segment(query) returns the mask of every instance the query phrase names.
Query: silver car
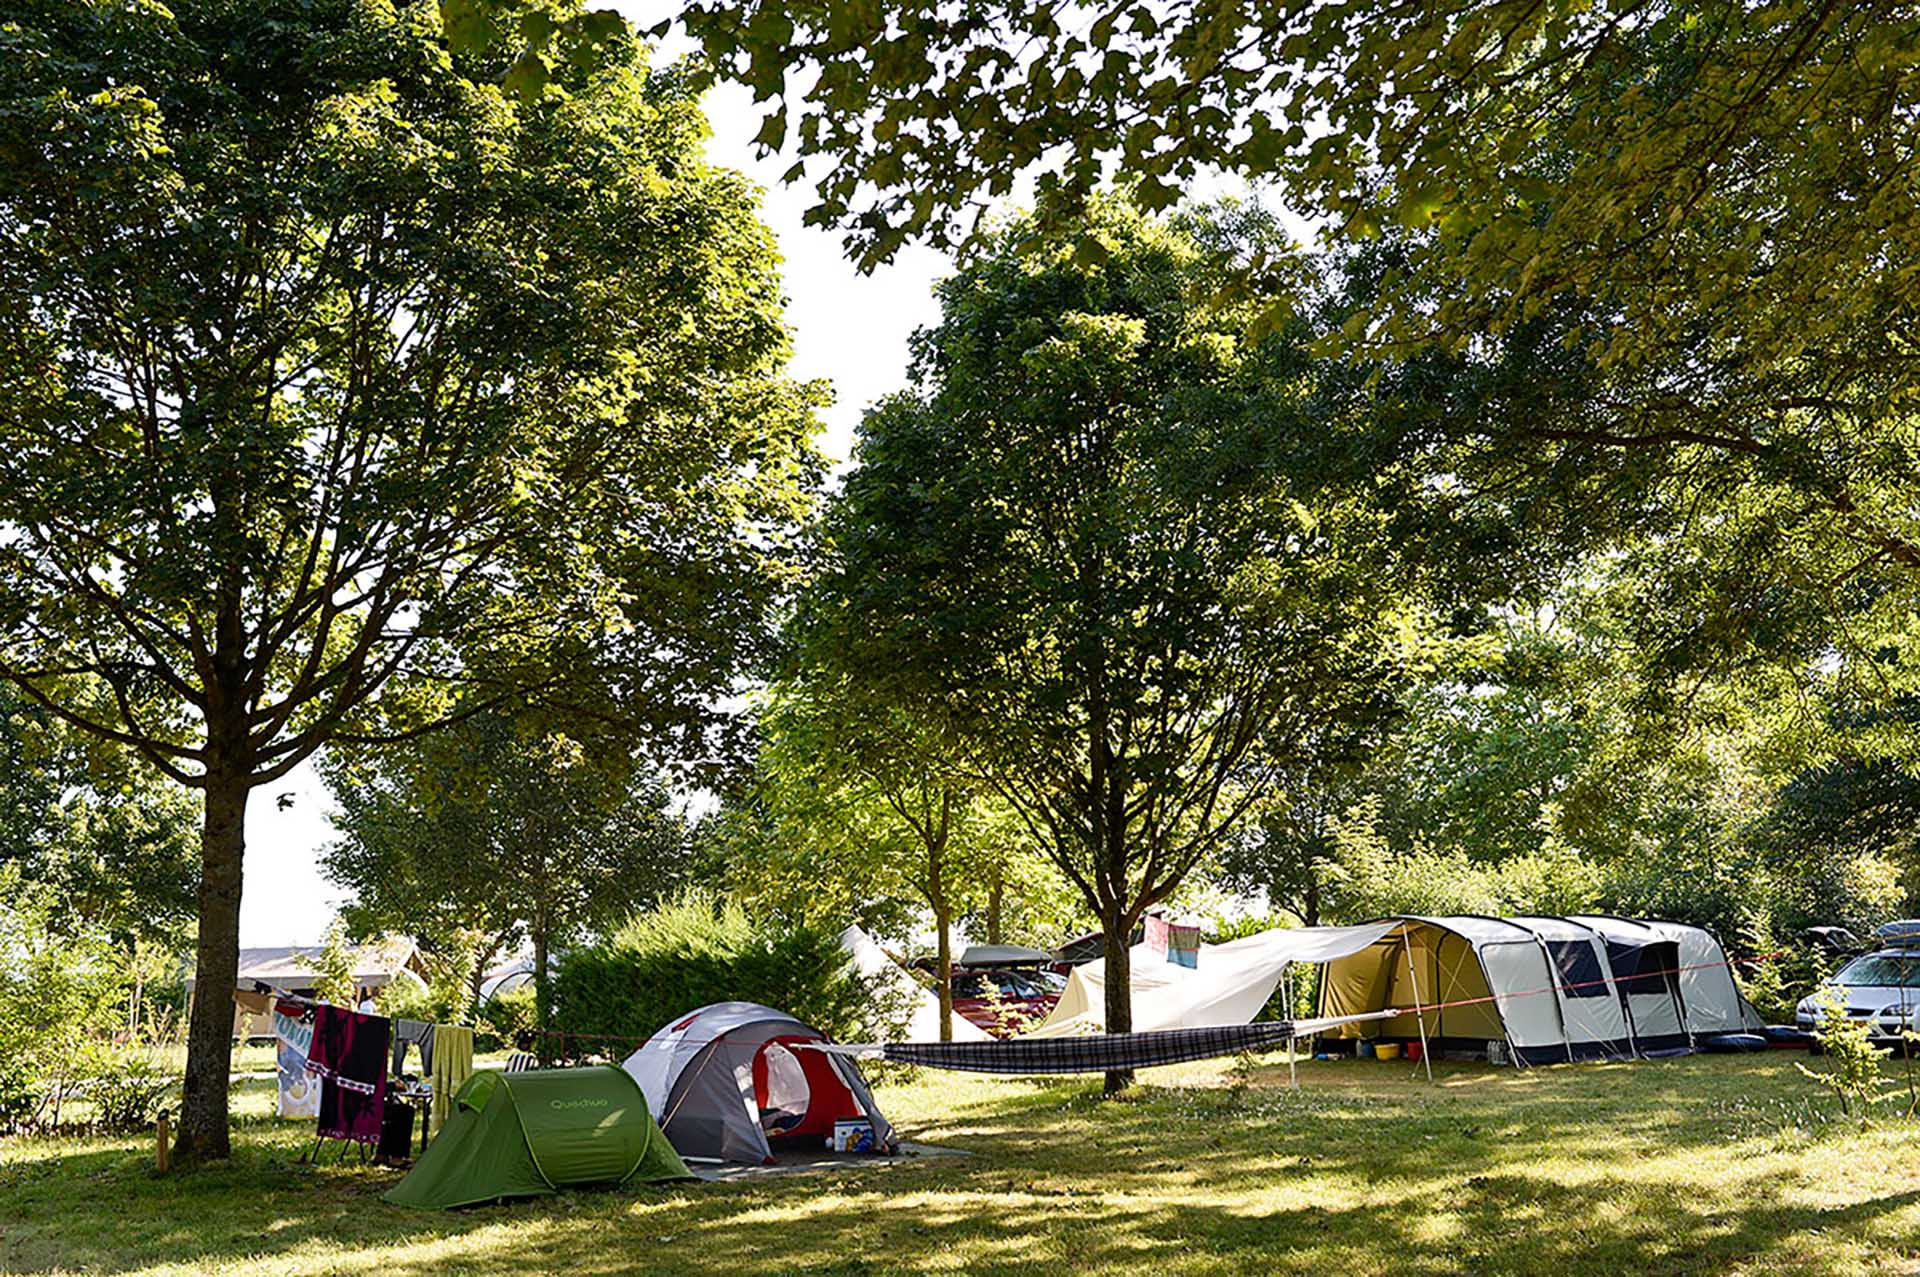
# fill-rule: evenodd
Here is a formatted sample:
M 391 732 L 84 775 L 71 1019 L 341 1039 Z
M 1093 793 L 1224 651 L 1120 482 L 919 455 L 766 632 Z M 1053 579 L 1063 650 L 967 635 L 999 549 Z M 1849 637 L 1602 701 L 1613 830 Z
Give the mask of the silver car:
M 1889 947 L 1857 956 L 1824 982 L 1822 988 L 1839 987 L 1842 991 L 1849 1019 L 1868 1022 L 1873 1038 L 1881 1045 L 1901 1044 L 1903 1031 L 1920 1032 L 1920 947 Z M 1798 1002 L 1795 1019 L 1800 1028 L 1812 1031 L 1825 1016 L 1818 993 Z

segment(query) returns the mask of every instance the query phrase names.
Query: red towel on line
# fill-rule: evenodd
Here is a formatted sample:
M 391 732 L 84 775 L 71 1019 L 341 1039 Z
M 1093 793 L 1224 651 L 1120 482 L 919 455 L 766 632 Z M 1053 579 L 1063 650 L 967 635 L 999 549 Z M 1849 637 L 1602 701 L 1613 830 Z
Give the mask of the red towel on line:
M 320 1136 L 378 1146 L 384 1117 L 390 1025 L 388 1018 L 362 1014 L 329 1005 L 316 1007 L 313 1043 L 308 1054 L 306 1070 L 323 1078 L 317 1131 Z

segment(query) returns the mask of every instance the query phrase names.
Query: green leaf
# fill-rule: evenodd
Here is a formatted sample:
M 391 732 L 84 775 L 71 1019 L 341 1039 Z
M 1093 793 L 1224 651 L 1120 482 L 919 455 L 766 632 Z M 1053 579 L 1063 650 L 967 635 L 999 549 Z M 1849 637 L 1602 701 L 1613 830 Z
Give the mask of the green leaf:
M 543 54 L 531 47 L 522 52 L 503 78 L 503 87 L 523 103 L 532 104 L 543 96 L 551 79 L 551 73 Z

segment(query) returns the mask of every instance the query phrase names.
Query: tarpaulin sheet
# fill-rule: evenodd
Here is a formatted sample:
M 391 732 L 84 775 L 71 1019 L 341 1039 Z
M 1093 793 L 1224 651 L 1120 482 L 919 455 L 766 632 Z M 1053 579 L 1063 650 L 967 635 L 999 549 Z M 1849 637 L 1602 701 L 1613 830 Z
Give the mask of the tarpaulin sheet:
M 1264 1008 L 1289 963 L 1321 963 L 1362 951 L 1400 927 L 1398 919 L 1350 926 L 1273 929 L 1224 944 L 1201 946 L 1197 966 L 1191 969 L 1171 964 L 1143 944 L 1130 950 L 1133 1029 L 1137 1032 L 1247 1024 Z M 1057 1006 L 1027 1038 L 1057 1037 L 1099 1031 L 1105 1028 L 1105 962 L 1099 961 L 1075 968 Z

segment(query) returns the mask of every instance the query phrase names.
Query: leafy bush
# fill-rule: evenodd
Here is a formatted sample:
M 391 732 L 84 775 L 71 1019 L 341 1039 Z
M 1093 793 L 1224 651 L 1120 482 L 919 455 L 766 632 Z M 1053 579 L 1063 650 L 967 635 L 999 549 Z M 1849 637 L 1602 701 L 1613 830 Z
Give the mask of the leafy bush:
M 396 1019 L 410 1019 L 436 1023 L 450 1023 L 459 1018 L 445 1013 L 440 1000 L 432 989 L 407 980 L 396 980 L 377 990 L 377 1003 L 381 1015 Z
M 479 1016 L 482 1036 L 489 1040 L 490 1049 L 529 1048 L 536 1021 L 536 989 L 529 983 L 518 988 L 497 994 L 484 1005 Z
M 1381 822 L 1381 799 L 1373 795 L 1352 806 L 1334 825 L 1335 858 L 1327 872 L 1343 903 L 1342 912 L 1351 920 L 1400 914 L 1432 915 L 1477 914 L 1496 916 L 1520 913 L 1564 914 L 1589 911 L 1599 901 L 1602 886 L 1599 872 L 1568 847 L 1554 845 L 1499 861 L 1478 861 L 1461 851 L 1437 849 L 1419 841 L 1403 852 L 1391 848 Z
M 1224 944 L 1279 927 L 1291 925 L 1287 920 L 1270 915 L 1252 914 L 1243 914 L 1232 917 L 1217 915 L 1207 919 L 1202 928 L 1202 941 L 1210 945 Z
M 41 1097 L 61 1094 L 80 1073 L 78 1066 L 91 1041 L 114 1026 L 124 1027 L 126 998 L 130 987 L 123 955 L 101 935 L 60 933 L 53 925 L 56 902 L 49 890 L 24 885 L 16 868 L 0 865 L 0 923 L 0 1080 L 0 1123 L 11 1128 L 38 1119 Z
M 94 1128 L 109 1133 L 126 1133 L 148 1129 L 173 1092 L 176 1081 L 161 1070 L 151 1052 L 141 1047 L 97 1042 L 83 1057 L 80 1065 L 81 1083 L 74 1089 L 92 1105 Z
M 569 1033 L 628 1039 L 645 1038 L 674 1019 L 707 1004 L 733 999 L 777 1007 L 837 1038 L 857 1037 L 868 1025 L 871 999 L 865 982 L 853 971 L 835 933 L 810 927 L 755 923 L 738 903 L 701 891 L 692 891 L 636 916 L 604 942 L 571 950 L 559 962 L 553 989 L 554 1028 Z
M 354 982 L 353 955 L 348 945 L 344 922 L 337 916 L 326 930 L 321 950 L 315 957 L 316 977 L 314 983 L 314 996 L 318 1001 L 351 1008 L 357 1006 L 359 991 Z
M 1890 1052 L 1871 1044 L 1868 1023 L 1847 1016 L 1845 991 L 1837 986 L 1826 986 L 1817 996 L 1820 1017 L 1815 1027 L 1815 1039 L 1833 1064 L 1829 1070 L 1815 1071 L 1802 1064 L 1795 1065 L 1802 1073 L 1838 1097 L 1843 1114 L 1866 1121 L 1871 1106 L 1882 1098 L 1878 1093 L 1882 1080 L 1880 1062 Z
M 14 1134 L 28 1129 L 42 1106 L 44 1096 L 41 1089 L 29 1081 L 25 1075 L 12 1073 L 0 1067 L 0 1135 Z

